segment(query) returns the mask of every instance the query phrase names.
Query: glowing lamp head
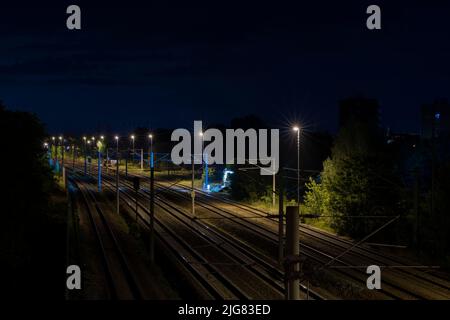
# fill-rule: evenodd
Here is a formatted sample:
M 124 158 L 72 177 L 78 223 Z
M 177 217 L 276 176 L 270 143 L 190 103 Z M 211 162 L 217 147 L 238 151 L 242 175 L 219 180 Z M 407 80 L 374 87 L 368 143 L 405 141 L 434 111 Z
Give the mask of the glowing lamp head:
M 84 135 L 83 140 L 86 141 L 87 139 L 86 135 L 85 137 Z
M 301 129 L 297 126 L 294 126 L 293 129 L 296 133 L 297 132 Z
M 104 140 L 104 136 L 103 135 L 99 138 L 102 140 Z
M 119 137 L 117 136 L 115 136 L 115 140 L 118 141 L 119 139 Z
M 53 136 L 52 139 L 54 142 L 56 138 Z
M 152 134 L 149 134 L 148 138 L 149 136 L 149 139 L 151 139 L 153 138 Z
M 135 138 L 135 136 L 133 135 L 131 135 L 131 139 L 134 140 Z

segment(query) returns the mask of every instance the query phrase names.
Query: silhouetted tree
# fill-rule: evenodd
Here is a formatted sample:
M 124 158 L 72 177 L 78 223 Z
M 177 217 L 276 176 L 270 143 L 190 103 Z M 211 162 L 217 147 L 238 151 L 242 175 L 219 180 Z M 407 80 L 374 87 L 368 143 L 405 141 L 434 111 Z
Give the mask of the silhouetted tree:
M 4 269 L 2 284 L 2 288 L 12 296 L 19 295 L 23 296 L 39 290 L 41 297 L 45 297 L 45 289 L 51 287 L 52 280 L 59 276 L 55 274 L 49 276 L 56 266 L 50 266 L 55 261 L 47 258 L 53 256 L 64 256 L 65 238 L 62 234 L 59 243 L 50 238 L 51 210 L 50 195 L 55 186 L 51 171 L 47 162 L 43 145 L 46 134 L 43 126 L 36 116 L 29 113 L 7 111 L 0 101 L 0 147 L 2 155 L 0 159 L 0 167 L 2 171 L 2 185 L 1 218 L 0 263 Z M 63 265 L 58 265 L 62 276 L 65 270 Z M 63 286 L 59 296 L 63 298 Z

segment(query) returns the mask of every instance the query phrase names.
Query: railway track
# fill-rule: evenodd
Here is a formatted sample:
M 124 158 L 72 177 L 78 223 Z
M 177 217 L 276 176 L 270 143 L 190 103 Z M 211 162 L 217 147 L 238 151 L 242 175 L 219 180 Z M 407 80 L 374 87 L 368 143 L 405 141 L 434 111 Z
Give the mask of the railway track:
M 299 227 L 301 232 L 317 239 L 324 240 L 332 243 L 345 250 L 353 246 L 351 253 L 360 255 L 370 259 L 371 261 L 375 261 L 381 265 L 390 266 L 416 266 L 417 263 L 408 259 L 388 254 L 383 254 L 364 245 L 360 245 L 354 246 L 354 242 L 338 237 L 332 235 L 324 231 L 322 231 L 304 224 Z M 431 272 L 424 272 L 414 268 L 407 268 L 403 269 L 399 268 L 404 272 L 416 276 L 450 291 L 450 282 L 448 277 L 444 277 L 434 274 L 434 268 L 428 270 Z M 238 203 L 232 200 L 216 197 L 201 190 L 197 191 L 204 196 L 224 200 L 228 203 L 234 206 L 245 209 L 249 212 L 252 212 L 262 218 L 267 218 L 268 214 L 262 210 Z M 272 220 L 271 216 L 269 219 Z
M 276 264 L 275 257 L 278 244 L 278 236 L 276 230 L 271 230 L 240 217 L 233 213 L 220 211 L 205 204 L 197 202 L 198 207 L 203 207 L 210 213 L 217 215 L 222 219 L 221 228 L 222 232 L 226 232 L 228 235 L 232 235 L 236 229 L 229 231 L 232 225 L 238 225 L 240 232 L 239 237 L 247 239 L 247 245 L 253 247 L 259 247 L 272 248 L 272 253 L 268 252 L 264 253 L 271 259 L 273 264 Z M 318 250 L 302 241 L 301 244 L 301 255 L 311 260 L 315 261 L 317 265 L 321 266 L 328 262 L 333 256 Z M 391 284 L 385 285 L 382 291 L 385 299 L 395 298 L 412 299 L 419 297 L 406 292 L 399 287 Z M 345 280 L 356 283 L 365 283 L 367 276 L 349 268 L 347 269 L 340 269 L 336 270 Z M 218 221 L 215 217 L 199 217 L 198 220 L 204 221 L 212 226 Z M 340 259 L 336 261 L 339 266 L 352 266 L 347 262 Z M 174 196 L 181 196 L 179 193 Z M 379 298 L 383 298 L 381 295 Z
M 192 220 L 186 213 L 158 197 L 156 204 L 159 210 L 166 214 L 156 214 L 156 230 L 158 237 L 166 238 L 170 234 L 171 240 L 164 239 L 166 244 L 170 246 L 173 252 L 177 252 L 185 262 L 187 268 L 197 270 L 194 274 L 202 277 L 202 283 L 215 288 L 208 288 L 212 298 L 227 299 L 282 299 L 284 292 L 283 280 L 280 273 L 261 258 L 239 247 L 233 239 L 228 239 L 216 231 L 209 228 L 205 225 Z M 148 217 L 149 213 L 147 209 L 148 199 L 144 194 L 138 193 L 138 217 L 141 222 L 148 227 Z M 135 193 L 127 188 L 121 188 L 121 201 L 134 210 L 135 206 Z M 321 295 L 306 289 L 303 285 L 302 289 L 304 298 L 317 299 L 323 299 Z M 104 182 L 111 190 L 115 187 L 113 177 L 105 175 Z
M 222 228 L 217 231 L 224 234 L 229 238 L 234 239 L 233 241 L 238 242 L 241 247 L 245 246 L 254 252 L 256 247 L 272 247 L 276 253 L 278 241 L 276 232 L 271 232 L 260 226 L 246 220 L 233 214 L 225 213 L 217 210 L 197 201 L 197 206 L 206 208 L 210 212 L 220 215 L 223 220 L 240 226 L 241 234 L 237 235 Z M 385 286 L 382 291 L 387 299 L 393 298 L 412 299 L 422 298 L 421 297 L 405 291 L 401 287 L 390 284 Z M 316 261 L 319 265 L 323 265 L 333 257 L 303 243 L 301 254 L 311 259 Z M 345 276 L 348 280 L 360 283 L 365 283 L 367 277 L 365 274 L 357 272 L 349 268 L 345 269 L 336 270 L 341 276 Z M 263 255 L 267 261 L 269 261 L 274 269 L 278 268 L 278 272 L 281 274 L 277 261 L 272 257 L 277 254 L 264 253 L 259 250 L 258 255 Z M 208 228 L 215 228 L 215 225 L 207 222 L 218 220 L 212 219 L 213 220 L 200 218 L 195 221 L 201 221 L 206 224 Z M 185 196 L 170 189 L 166 191 L 173 193 L 177 196 L 182 198 Z M 336 261 L 342 266 L 352 266 L 341 260 Z M 238 240 L 246 237 L 253 240 L 248 242 Z M 190 201 L 188 197 L 185 201 Z M 169 200 L 173 203 L 173 198 Z M 148 191 L 142 191 L 148 194 Z M 131 183 L 127 182 L 129 186 Z
M 102 210 L 98 204 L 96 198 L 89 185 L 81 180 L 72 177 L 68 179 L 78 191 L 93 232 L 97 241 L 101 257 L 103 267 L 104 267 L 109 294 L 111 299 L 130 300 L 141 300 L 143 296 L 138 282 L 130 268 L 128 261 L 122 250 L 118 241 Z
M 393 260 L 392 257 L 386 257 L 377 252 L 361 246 L 356 246 L 347 254 L 341 257 L 337 262 L 350 269 L 354 266 L 363 266 L 374 264 L 387 267 L 388 271 L 383 274 L 383 283 L 387 282 L 390 286 L 388 295 L 397 298 L 447 299 L 450 299 L 450 283 L 447 279 L 409 267 L 414 266 L 412 262 Z M 204 200 L 208 197 L 217 198 L 199 190 L 198 194 L 203 196 L 196 196 L 197 205 L 206 207 L 210 212 L 214 212 L 225 218 L 227 215 L 232 218 L 247 224 L 253 224 L 254 219 L 249 219 L 248 214 L 253 214 L 266 221 L 270 221 L 274 228 L 277 223 L 270 218 L 267 213 L 260 210 L 226 200 L 224 202 L 231 204 L 236 208 L 245 210 L 247 217 L 242 219 L 242 215 L 237 214 L 236 210 L 230 211 L 213 204 L 209 201 Z M 330 252 L 329 257 L 336 256 L 354 244 L 350 242 L 330 235 L 324 232 L 320 232 L 303 225 L 300 229 L 304 241 L 308 237 L 313 239 L 316 244 L 320 242 L 325 251 Z M 181 193 L 165 186 L 161 186 L 170 192 L 187 198 L 186 192 Z M 303 249 L 308 249 L 308 244 L 302 241 L 301 245 Z M 185 190 L 190 190 L 190 188 L 177 184 Z M 272 232 L 274 236 L 277 233 Z M 391 266 L 395 268 L 388 268 Z
M 254 242 L 247 242 L 242 239 L 243 235 L 238 236 L 232 232 L 228 232 L 223 226 L 219 228 L 213 223 L 214 219 L 213 215 L 229 224 L 239 225 L 239 228 L 257 239 L 263 239 L 274 247 L 277 241 L 276 222 L 264 212 L 258 209 L 215 196 L 214 197 L 197 189 L 196 205 L 212 214 L 204 219 L 196 219 L 203 227 L 214 231 L 217 237 L 230 239 L 241 248 L 245 248 L 247 256 L 251 251 L 252 256 L 260 257 L 264 262 L 259 261 L 260 265 L 266 263 L 266 270 L 270 270 L 271 275 L 279 278 L 280 270 L 276 271 L 278 267 L 271 255 L 257 250 Z M 449 285 L 446 279 L 442 279 L 432 274 L 409 268 L 395 268 L 383 273 L 383 287 L 382 294 L 388 299 L 450 299 Z M 344 256 L 335 261 L 338 268 L 334 269 L 336 273 L 340 274 L 350 280 L 361 283 L 366 281 L 367 276 L 362 269 L 358 270 L 354 268 L 355 264 L 362 266 L 369 264 L 375 264 L 383 266 L 394 266 L 401 267 L 406 261 L 398 261 L 362 246 L 357 246 Z M 349 241 L 334 237 L 326 233 L 303 226 L 300 229 L 303 238 L 307 237 L 310 241 L 301 241 L 301 254 L 323 265 L 353 244 Z M 158 202 L 164 202 L 168 206 L 172 206 L 172 210 L 181 209 L 174 206 L 173 198 L 163 199 L 169 194 L 185 201 L 190 201 L 190 197 L 187 191 L 191 189 L 183 185 L 177 185 L 182 190 L 175 190 L 162 184 L 158 184 Z M 250 219 L 249 214 L 260 219 Z M 229 208 L 224 208 L 221 204 L 226 204 Z M 316 245 L 308 245 L 312 240 Z M 316 246 L 322 247 L 324 250 L 318 250 Z M 262 225 L 254 220 L 263 221 Z M 148 191 L 142 190 L 148 197 Z M 149 201 L 143 197 L 142 201 Z

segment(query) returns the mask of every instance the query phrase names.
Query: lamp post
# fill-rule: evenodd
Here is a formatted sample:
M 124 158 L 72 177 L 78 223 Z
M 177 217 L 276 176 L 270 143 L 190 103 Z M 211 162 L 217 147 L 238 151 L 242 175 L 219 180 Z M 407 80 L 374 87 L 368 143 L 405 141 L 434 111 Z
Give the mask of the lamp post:
M 91 158 L 90 167 L 92 167 L 92 162 L 94 158 L 95 154 L 95 139 L 94 135 L 91 139 L 92 147 L 90 147 L 90 156 Z
M 152 167 L 151 164 L 153 152 L 153 135 L 151 134 L 150 133 L 148 137 L 150 142 L 149 157 L 149 164 L 150 168 Z
M 295 126 L 293 129 L 297 134 L 297 201 L 298 207 L 300 204 L 300 132 L 301 130 L 299 126 Z
M 50 146 L 50 162 L 52 167 L 54 167 L 55 163 L 54 162 L 55 159 L 54 158 L 55 139 L 54 135 L 51 139 L 52 140 Z
M 202 140 L 201 150 L 202 150 L 201 154 L 202 166 L 202 176 L 204 173 L 203 190 L 207 190 L 207 187 L 209 183 L 208 178 L 208 169 L 207 156 L 203 154 L 204 150 L 204 134 L 205 133 L 201 132 L 199 134 Z
M 49 161 L 51 157 L 51 153 L 49 158 L 49 144 L 46 142 L 43 143 L 43 148 L 44 148 L 46 153 L 46 157 L 47 157 Z
M 135 135 L 131 135 L 132 145 L 132 156 L 131 163 L 135 162 L 134 161 L 135 145 Z
M 89 151 L 91 155 L 91 148 L 90 150 L 91 140 L 88 140 L 87 143 L 89 147 Z M 91 161 L 89 163 L 89 175 L 91 172 L 91 166 L 92 162 L 92 158 L 91 156 Z
M 192 173 L 191 190 L 192 208 L 191 207 L 192 218 L 194 219 L 196 218 L 195 213 L 195 189 L 194 185 L 195 175 L 195 149 L 194 152 L 192 155 Z M 200 138 L 201 136 L 202 138 L 202 149 L 201 156 L 202 158 L 203 148 L 203 133 L 201 130 L 199 133 Z M 195 141 L 194 144 L 195 146 Z
M 103 145 L 102 140 L 98 140 L 97 143 L 97 152 L 98 160 L 97 158 L 98 166 L 97 172 L 98 174 L 98 191 L 101 192 L 102 190 L 102 151 Z
M 64 140 L 63 136 L 60 136 L 59 139 L 61 143 L 62 151 L 62 156 L 61 160 L 64 165 L 64 154 L 65 150 L 64 146 L 65 148 Z
M 53 162 L 54 160 L 54 155 L 56 152 L 54 154 L 53 149 L 56 148 L 55 145 L 55 139 L 56 139 L 53 135 L 52 139 L 51 148 L 50 152 L 51 150 L 51 157 Z
M 61 136 L 59 136 L 59 139 L 61 147 L 61 164 L 62 170 L 60 172 L 60 174 L 63 173 L 64 175 L 64 172 L 61 172 L 62 171 L 64 171 L 64 150 L 65 152 L 64 147 L 64 138 Z
M 108 146 L 105 140 L 105 138 L 102 134 L 100 137 L 100 139 L 101 141 L 104 149 L 106 150 L 105 161 L 106 159 L 106 170 L 108 174 L 109 172 L 109 161 L 108 163 L 109 157 L 109 153 Z
M 84 145 L 84 173 L 86 176 L 87 172 L 87 137 L 85 136 L 83 137 Z
M 55 168 L 57 171 L 58 173 L 59 169 L 58 150 L 59 143 L 58 145 L 58 141 L 55 137 L 54 141 L 55 147 L 55 160 L 54 158 L 55 164 Z
M 150 157 L 150 260 L 153 264 L 154 260 L 154 165 L 153 142 L 153 135 L 149 133 L 150 147 L 150 151 L 149 149 Z
M 76 151 L 76 147 L 74 143 L 72 146 L 72 170 L 76 169 L 75 168 L 75 161 L 76 153 L 75 155 Z

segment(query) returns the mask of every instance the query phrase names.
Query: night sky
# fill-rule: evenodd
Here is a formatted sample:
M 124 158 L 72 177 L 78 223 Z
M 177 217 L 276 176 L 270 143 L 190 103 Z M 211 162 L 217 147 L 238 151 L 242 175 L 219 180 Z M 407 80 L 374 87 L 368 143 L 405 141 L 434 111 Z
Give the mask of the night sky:
M 281 126 L 297 117 L 312 130 L 336 130 L 338 99 L 359 94 L 380 100 L 382 124 L 400 132 L 417 132 L 419 128 L 419 106 L 439 98 L 450 98 L 450 1 L 308 1 L 303 4 L 299 1 L 206 1 L 104 1 L 40 1 L 18 1 L 0 3 L 0 98 L 9 108 L 36 112 L 52 133 L 110 131 L 127 131 L 136 126 L 163 127 L 192 127 L 192 120 L 202 119 L 208 124 L 221 122 L 227 124 L 231 118 L 252 113 L 258 114 L 273 126 Z M 80 5 L 82 13 L 82 31 L 71 31 L 66 28 L 66 7 L 71 4 Z M 369 31 L 366 27 L 366 9 L 369 4 L 378 4 L 382 11 L 382 30 Z

